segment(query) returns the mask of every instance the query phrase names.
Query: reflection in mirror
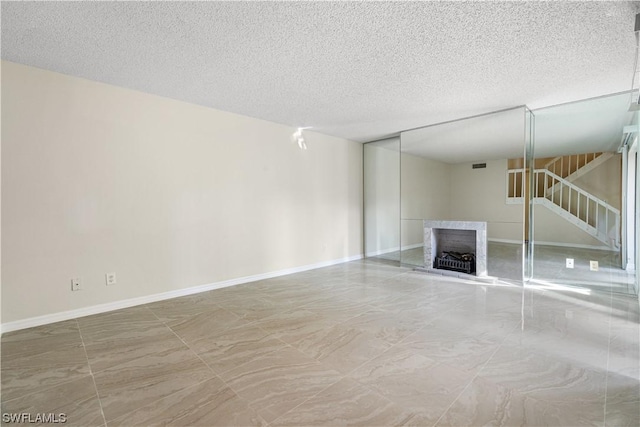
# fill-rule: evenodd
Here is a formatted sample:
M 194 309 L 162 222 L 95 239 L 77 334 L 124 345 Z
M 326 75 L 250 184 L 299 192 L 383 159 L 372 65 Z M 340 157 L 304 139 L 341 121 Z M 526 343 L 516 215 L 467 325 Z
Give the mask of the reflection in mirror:
M 508 199 L 509 159 L 523 158 L 524 152 L 526 121 L 529 114 L 525 106 L 507 110 L 407 131 L 401 133 L 401 258 L 403 263 L 427 269 L 443 268 L 450 272 L 466 272 L 469 267 L 456 258 L 473 256 L 477 266 L 482 266 L 482 257 L 487 268 L 479 268 L 472 274 L 493 276 L 504 279 L 522 280 L 522 248 L 524 228 L 524 212 L 523 197 L 518 201 Z M 436 223 L 424 223 L 425 219 Z
M 398 262 L 400 261 L 400 165 L 400 138 L 392 138 L 386 140 L 378 141 L 365 144 L 363 150 L 364 182 L 364 214 L 365 232 L 364 241 L 366 257 Z
M 625 132 L 632 120 L 632 113 L 628 112 L 631 98 L 630 93 L 623 93 L 536 110 L 533 172 L 533 242 L 532 279 L 537 282 L 576 286 L 589 290 L 600 290 L 635 294 L 635 262 L 636 234 L 635 229 L 637 133 Z

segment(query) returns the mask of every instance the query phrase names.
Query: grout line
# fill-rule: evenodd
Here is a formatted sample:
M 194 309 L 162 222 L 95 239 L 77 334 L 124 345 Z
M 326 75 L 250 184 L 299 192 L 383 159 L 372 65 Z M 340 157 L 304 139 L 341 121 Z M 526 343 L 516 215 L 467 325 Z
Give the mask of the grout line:
M 286 411 L 281 414 L 270 422 L 269 425 L 271 425 L 276 421 L 281 418 L 285 415 L 293 411 L 304 404 L 317 396 L 323 392 L 336 384 L 341 381 L 346 377 L 344 376 L 340 376 L 339 379 L 329 385 L 308 398 L 303 401 L 299 404 L 289 410 Z
M 107 422 L 97 385 L 91 365 L 88 356 L 85 343 L 83 338 L 79 321 L 76 319 L 74 319 L 76 323 L 81 340 L 83 349 L 89 370 L 89 373 L 92 379 L 92 380 L 98 401 L 100 409 L 101 414 L 104 422 L 104 426 L 107 427 Z
M 467 384 L 460 392 L 447 408 L 443 411 L 441 415 L 438 419 L 433 425 L 433 427 L 437 426 L 438 424 L 451 408 L 460 398 L 463 394 L 479 376 L 481 371 L 482 371 L 495 355 L 502 347 L 504 343 L 519 325 L 515 325 L 509 333 L 507 333 L 500 343 L 491 355 L 481 367 L 477 370 L 475 374 Z
M 217 378 L 227 387 L 234 393 L 237 398 L 241 400 L 257 414 L 258 416 L 262 417 L 250 404 L 247 400 L 240 396 L 240 394 L 217 373 L 199 354 L 174 331 L 171 327 L 167 325 L 163 322 L 168 329 L 207 367 L 213 374 Z M 192 387 L 192 386 L 183 389 L 162 398 L 157 400 L 165 398 L 174 394 Z M 211 379 L 211 377 L 198 383 L 193 385 L 195 386 Z M 163 321 L 150 309 L 149 309 L 158 320 Z M 225 333 L 230 330 L 235 328 L 225 329 Z M 270 354 L 276 351 L 275 350 L 266 354 Z M 246 326 L 245 324 L 240 326 Z M 243 364 L 238 366 L 243 366 Z
M 613 304 L 613 292 L 611 289 L 610 295 L 608 331 L 608 337 L 607 360 L 606 367 L 605 386 L 605 390 L 603 410 L 603 425 L 606 426 L 607 405 L 608 395 L 608 381 L 610 373 L 609 367 L 610 365 L 610 354 L 611 342 L 612 326 Z

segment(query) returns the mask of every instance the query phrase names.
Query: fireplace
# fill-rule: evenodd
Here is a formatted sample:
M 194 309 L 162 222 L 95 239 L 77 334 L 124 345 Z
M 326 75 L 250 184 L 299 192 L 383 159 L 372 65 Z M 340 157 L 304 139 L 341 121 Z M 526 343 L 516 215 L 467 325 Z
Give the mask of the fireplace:
M 444 270 L 481 276 L 487 276 L 487 251 L 486 222 L 454 221 L 440 221 L 424 220 L 424 260 L 426 270 L 435 272 Z

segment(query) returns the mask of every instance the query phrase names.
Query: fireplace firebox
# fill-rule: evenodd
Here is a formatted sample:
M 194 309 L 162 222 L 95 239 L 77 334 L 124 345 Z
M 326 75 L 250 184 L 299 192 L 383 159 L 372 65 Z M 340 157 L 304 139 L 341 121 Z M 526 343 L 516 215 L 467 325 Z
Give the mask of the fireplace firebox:
M 477 276 L 487 276 L 487 247 L 486 222 L 454 221 L 442 221 L 424 220 L 424 261 L 427 271 L 445 270 L 468 274 L 473 274 Z

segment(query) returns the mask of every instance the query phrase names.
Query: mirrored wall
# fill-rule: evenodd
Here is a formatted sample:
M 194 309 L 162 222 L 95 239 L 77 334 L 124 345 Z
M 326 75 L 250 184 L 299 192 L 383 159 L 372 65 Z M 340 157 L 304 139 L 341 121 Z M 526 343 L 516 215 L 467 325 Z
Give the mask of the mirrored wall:
M 373 142 L 365 144 L 363 149 L 364 181 L 364 241 L 366 257 L 374 257 L 379 260 L 400 262 L 400 138 L 392 138 L 387 140 Z
M 639 231 L 638 115 L 628 111 L 632 95 L 627 92 L 531 111 L 525 106 L 401 132 L 400 137 L 364 144 L 365 248 L 367 257 L 443 274 L 439 269 L 504 281 L 527 282 L 535 286 L 608 291 L 638 295 L 638 279 L 634 269 L 640 262 L 638 250 Z M 465 259 L 473 259 L 473 271 L 466 271 Z
M 631 93 L 622 93 L 536 110 L 536 114 L 531 206 L 533 211 L 532 283 L 549 286 L 567 286 L 587 292 L 597 290 L 628 294 L 637 294 L 637 282 L 635 272 L 637 225 L 636 205 L 637 201 L 637 132 L 630 130 L 634 117 L 630 111 Z
M 485 227 L 486 242 L 478 242 L 478 246 L 487 245 L 486 260 L 482 261 L 482 249 L 455 247 L 448 253 L 473 253 L 477 264 L 486 264 L 486 268 L 476 274 L 518 280 L 522 280 L 523 241 L 525 228 L 522 178 L 518 184 L 515 177 L 508 173 L 510 167 L 522 168 L 530 112 L 524 106 L 512 109 L 412 130 L 401 133 L 401 238 L 402 246 L 401 259 L 404 264 L 429 267 L 425 256 L 434 258 L 443 256 L 446 248 L 433 237 L 435 246 L 429 255 L 425 243 L 424 228 L 425 220 L 444 222 L 460 235 L 465 232 L 473 234 L 474 226 Z M 433 232 L 442 234 L 444 229 L 439 226 Z M 509 195 L 509 189 L 518 191 Z
M 486 275 L 522 281 L 523 243 L 525 230 L 524 175 L 519 176 L 518 183 L 509 172 L 510 167 L 524 168 L 523 162 L 531 114 L 524 106 L 507 110 L 406 131 L 397 138 L 365 144 L 365 244 L 367 256 L 394 259 L 407 266 L 426 267 L 425 257 L 431 256 L 425 249 L 425 221 L 481 222 L 486 224 L 487 254 Z M 518 191 L 508 196 L 509 187 Z

